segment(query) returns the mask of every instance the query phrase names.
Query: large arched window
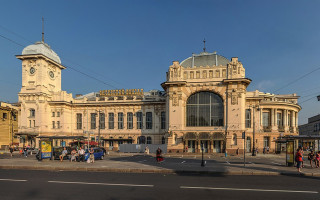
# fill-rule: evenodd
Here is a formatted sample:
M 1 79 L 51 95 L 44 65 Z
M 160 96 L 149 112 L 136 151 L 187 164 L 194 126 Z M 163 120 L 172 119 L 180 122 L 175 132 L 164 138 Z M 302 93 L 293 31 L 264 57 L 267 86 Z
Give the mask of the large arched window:
M 218 95 L 214 93 L 210 92 L 199 92 L 190 96 L 187 101 L 187 110 L 186 108 L 187 116 L 187 120 L 186 125 L 190 127 L 207 126 L 223 126 L 223 102 L 222 98 Z

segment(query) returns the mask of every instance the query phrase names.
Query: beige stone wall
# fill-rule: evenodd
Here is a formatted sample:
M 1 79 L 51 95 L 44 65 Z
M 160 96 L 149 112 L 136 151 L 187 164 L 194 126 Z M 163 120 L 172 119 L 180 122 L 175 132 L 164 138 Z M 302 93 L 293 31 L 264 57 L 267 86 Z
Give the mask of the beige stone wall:
M 18 140 L 15 136 L 16 131 L 17 133 L 18 125 L 18 112 L 17 110 L 18 108 L 2 102 L 0 102 L 0 147 L 3 147 L 11 145 L 13 143 L 19 142 L 18 141 Z M 16 118 L 15 119 L 11 112 L 15 113 Z

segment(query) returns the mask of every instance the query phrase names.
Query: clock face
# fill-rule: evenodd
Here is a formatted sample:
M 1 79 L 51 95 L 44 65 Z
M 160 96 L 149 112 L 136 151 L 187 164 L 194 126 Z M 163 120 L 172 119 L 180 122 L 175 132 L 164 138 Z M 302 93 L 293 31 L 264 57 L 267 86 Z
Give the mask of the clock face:
M 49 76 L 52 78 L 54 78 L 54 74 L 51 70 L 49 73 Z
M 30 74 L 34 74 L 35 72 L 35 68 L 31 67 L 30 70 Z

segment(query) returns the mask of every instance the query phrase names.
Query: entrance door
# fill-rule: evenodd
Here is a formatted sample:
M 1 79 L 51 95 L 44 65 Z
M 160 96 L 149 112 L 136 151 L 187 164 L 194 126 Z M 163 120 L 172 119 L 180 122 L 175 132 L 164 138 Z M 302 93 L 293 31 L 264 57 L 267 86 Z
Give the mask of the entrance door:
M 221 153 L 221 141 L 219 140 L 214 140 L 213 143 L 213 152 L 220 153 Z
M 195 151 L 195 141 L 193 140 L 189 140 L 188 143 L 188 152 L 194 153 Z
M 251 138 L 249 137 L 247 137 L 246 142 L 246 152 L 251 152 Z
M 202 140 L 200 144 L 203 145 L 203 151 L 204 153 L 208 153 L 208 141 L 207 140 L 203 140 L 203 142 Z M 201 146 L 200 147 L 201 149 Z

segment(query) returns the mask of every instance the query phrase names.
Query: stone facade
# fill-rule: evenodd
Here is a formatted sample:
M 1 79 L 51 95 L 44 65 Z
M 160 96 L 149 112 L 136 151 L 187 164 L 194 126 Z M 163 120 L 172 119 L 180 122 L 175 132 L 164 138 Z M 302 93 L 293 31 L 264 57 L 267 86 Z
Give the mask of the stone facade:
M 318 115 L 308 118 L 308 123 L 299 126 L 299 133 L 300 135 L 309 136 L 320 136 L 320 115 Z
M 18 107 L 7 103 L 1 102 L 0 103 L 0 145 L 1 149 L 3 149 L 9 147 L 9 145 L 18 143 L 17 136 L 16 138 L 15 134 L 18 130 Z
M 241 133 L 246 131 L 247 150 L 253 149 L 253 134 L 255 138 L 255 147 L 261 150 L 265 146 L 269 146 L 272 152 L 274 148 L 274 139 L 284 135 L 292 135 L 297 134 L 297 120 L 300 107 L 297 103 L 298 96 L 294 94 L 288 95 L 277 95 L 256 91 L 248 93 L 247 88 L 252 81 L 245 77 L 245 70 L 241 62 L 236 57 L 229 60 L 215 53 L 202 52 L 201 54 L 195 54 L 180 63 L 176 61 L 170 66 L 166 76 L 166 82 L 161 84 L 165 92 L 155 90 L 147 92 L 140 90 L 102 90 L 98 93 L 92 93 L 85 95 L 78 95 L 74 98 L 71 94 L 61 90 L 61 73 L 65 67 L 61 65 L 59 57 L 50 49 L 43 50 L 51 47 L 40 42 L 30 47 L 16 58 L 22 60 L 22 87 L 19 93 L 20 110 L 19 131 L 18 135 L 24 135 L 31 139 L 26 142 L 32 146 L 38 146 L 37 136 L 84 136 L 96 141 L 100 137 L 102 145 L 110 149 L 118 150 L 119 144 L 130 143 L 168 144 L 168 152 L 200 152 L 201 144 L 206 152 L 235 152 L 238 148 L 241 152 L 245 148 Z M 54 145 L 66 145 L 73 140 L 69 139 L 54 140 Z M 210 102 L 204 103 L 202 98 L 207 98 Z M 41 45 L 41 53 L 40 51 L 37 45 Z M 205 116 L 199 116 L 204 112 Z M 210 111 L 205 109 L 210 107 Z

